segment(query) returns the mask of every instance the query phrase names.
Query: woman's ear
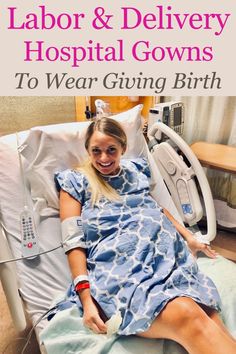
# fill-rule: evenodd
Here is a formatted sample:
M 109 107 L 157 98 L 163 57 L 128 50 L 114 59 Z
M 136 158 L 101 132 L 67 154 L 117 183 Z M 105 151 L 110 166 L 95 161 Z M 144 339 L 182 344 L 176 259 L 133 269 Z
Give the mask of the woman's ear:
M 127 145 L 125 144 L 121 144 L 122 152 L 121 154 L 124 155 L 127 149 Z

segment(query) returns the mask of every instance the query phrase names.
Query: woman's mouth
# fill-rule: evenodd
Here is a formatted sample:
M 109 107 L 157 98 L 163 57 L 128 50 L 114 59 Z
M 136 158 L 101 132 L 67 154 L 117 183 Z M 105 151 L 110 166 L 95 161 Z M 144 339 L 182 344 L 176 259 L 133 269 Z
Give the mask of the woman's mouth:
M 98 165 L 102 168 L 104 169 L 109 168 L 113 165 L 113 162 L 104 163 L 98 162 Z

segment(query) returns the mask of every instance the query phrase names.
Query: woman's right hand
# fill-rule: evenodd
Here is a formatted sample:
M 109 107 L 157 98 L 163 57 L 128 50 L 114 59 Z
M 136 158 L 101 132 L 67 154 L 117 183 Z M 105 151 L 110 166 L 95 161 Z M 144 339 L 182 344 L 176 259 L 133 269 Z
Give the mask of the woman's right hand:
M 103 334 L 107 333 L 107 328 L 100 316 L 97 308 L 93 301 L 86 303 L 86 305 L 83 305 L 83 309 L 84 313 L 83 316 L 83 320 L 84 326 L 90 329 L 94 332 L 98 334 Z

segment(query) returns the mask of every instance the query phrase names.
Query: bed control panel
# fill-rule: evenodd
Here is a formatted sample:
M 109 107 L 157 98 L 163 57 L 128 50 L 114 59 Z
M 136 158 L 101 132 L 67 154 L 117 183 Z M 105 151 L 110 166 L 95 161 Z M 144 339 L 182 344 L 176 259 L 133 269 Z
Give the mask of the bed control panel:
M 36 258 L 39 251 L 38 236 L 36 230 L 34 219 L 32 212 L 25 206 L 23 211 L 21 212 L 20 217 L 20 221 L 22 240 L 21 246 L 22 256 L 25 257 L 30 257 L 30 259 Z
M 177 190 L 181 205 L 183 214 L 186 215 L 193 214 L 193 211 L 191 202 L 188 189 L 188 185 L 186 181 L 182 179 L 178 179 L 176 183 Z
M 192 168 L 187 166 L 182 157 L 182 156 L 177 153 L 172 146 L 171 146 L 166 142 L 162 142 L 161 144 L 157 144 L 153 153 L 154 158 L 158 165 L 160 171 L 163 177 L 171 195 L 174 202 L 178 210 L 180 215 L 182 216 L 182 220 L 190 225 L 194 225 L 196 223 L 202 218 L 203 212 L 196 185 L 194 179 L 195 174 Z

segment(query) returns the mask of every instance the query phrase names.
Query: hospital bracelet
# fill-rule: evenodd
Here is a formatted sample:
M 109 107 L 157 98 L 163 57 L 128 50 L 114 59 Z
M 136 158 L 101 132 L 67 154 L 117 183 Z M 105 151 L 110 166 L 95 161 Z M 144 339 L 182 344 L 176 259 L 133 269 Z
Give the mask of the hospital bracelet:
M 74 287 L 78 286 L 76 285 L 82 282 L 89 282 L 89 277 L 86 275 L 80 275 L 76 277 L 73 281 Z
M 86 283 L 78 283 L 75 288 L 76 293 L 84 289 L 89 289 L 90 287 L 90 286 L 89 282 L 84 282 Z

